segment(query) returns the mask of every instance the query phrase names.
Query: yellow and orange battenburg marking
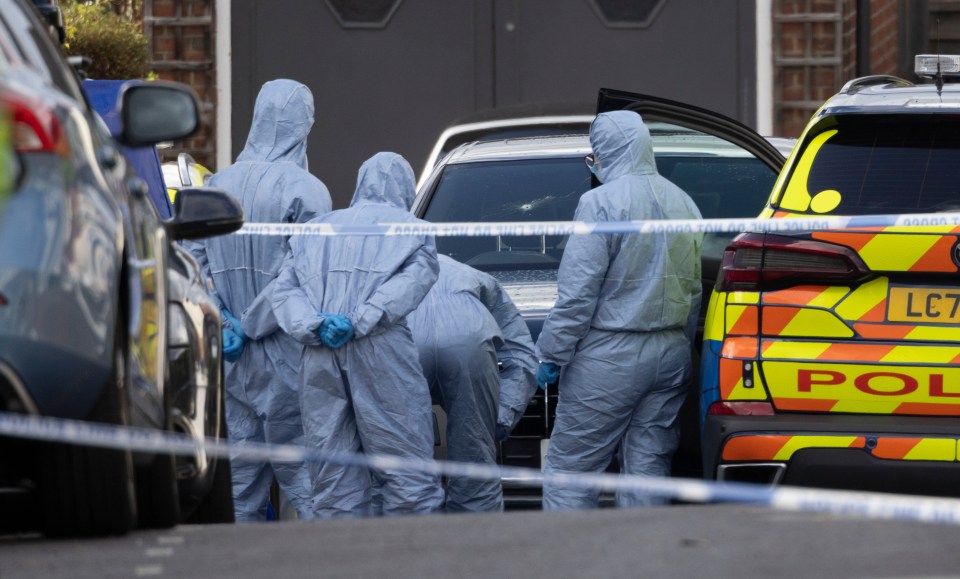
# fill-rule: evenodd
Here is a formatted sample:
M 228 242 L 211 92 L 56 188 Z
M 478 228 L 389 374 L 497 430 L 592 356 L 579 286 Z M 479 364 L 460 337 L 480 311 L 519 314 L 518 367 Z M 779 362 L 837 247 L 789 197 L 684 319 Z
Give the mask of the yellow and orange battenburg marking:
M 726 302 L 726 293 L 714 291 L 710 295 L 704 320 L 704 332 L 703 339 L 705 342 L 710 341 L 718 342 L 723 340 L 725 332 L 724 322 L 724 318 Z
M 775 407 L 779 410 L 884 414 L 908 414 L 960 416 L 960 366 L 902 366 L 887 364 L 843 363 L 839 364 L 764 360 L 762 366 L 765 384 Z M 881 353 L 879 349 L 871 353 L 876 357 Z M 881 357 L 881 361 L 887 359 L 888 353 Z
M 799 411 L 922 415 L 960 416 L 960 346 L 930 346 L 853 342 L 840 343 L 765 339 L 760 341 L 752 337 L 730 337 L 723 341 L 719 363 L 719 393 L 722 400 L 763 400 L 769 398 L 779 411 Z M 925 365 L 918 364 L 916 360 L 923 360 Z
M 826 286 L 803 286 L 761 294 L 740 292 L 711 297 L 712 312 L 723 310 L 726 336 L 722 341 L 719 374 L 720 398 L 729 400 L 771 400 L 777 410 L 788 411 L 960 416 L 960 380 L 960 327 L 884 323 L 889 285 L 886 278 L 878 278 L 856 289 Z M 864 338 L 889 338 L 889 343 L 858 341 L 851 330 L 831 310 L 842 313 L 854 320 L 850 325 Z M 744 362 L 755 362 L 751 368 Z
M 748 461 L 752 462 L 789 461 L 798 450 L 818 448 L 839 448 L 862 449 L 877 458 L 891 460 L 928 461 L 953 462 L 958 460 L 959 439 L 952 437 L 918 437 L 882 436 L 871 439 L 873 444 L 868 445 L 866 436 L 842 435 L 785 435 L 763 434 L 761 435 L 740 435 L 732 437 L 725 443 L 722 452 L 722 460 L 729 462 Z
M 868 268 L 872 271 L 885 271 L 955 273 L 959 270 L 953 258 L 953 248 L 957 244 L 960 227 L 952 226 L 916 226 L 912 227 L 896 227 L 868 228 L 863 230 L 833 231 L 818 231 L 811 234 L 814 239 L 846 246 L 855 250 Z
M 760 292 L 731 292 L 725 294 L 724 323 L 725 335 L 758 335 L 758 305 L 760 301 Z
M 952 287 L 948 280 L 922 287 L 893 284 L 888 276 L 882 275 L 854 287 L 850 285 L 802 285 L 770 292 L 715 292 L 711 299 L 705 339 L 720 342 L 719 391 L 722 400 L 770 400 L 779 411 L 904 414 L 960 416 L 960 343 L 960 286 Z M 871 270 L 885 272 L 957 273 L 956 255 L 960 226 L 909 226 L 811 232 L 812 239 L 851 247 Z M 763 216 L 774 218 L 797 217 L 797 213 L 767 210 Z
M 767 392 L 763 385 L 759 371 L 755 362 L 746 362 L 734 359 L 720 358 L 719 363 L 719 381 L 720 399 L 725 400 L 754 401 L 768 400 Z
M 771 306 L 763 307 L 761 331 L 764 336 L 817 337 L 850 338 L 854 335 L 853 330 L 833 313 L 827 310 L 806 308 Z

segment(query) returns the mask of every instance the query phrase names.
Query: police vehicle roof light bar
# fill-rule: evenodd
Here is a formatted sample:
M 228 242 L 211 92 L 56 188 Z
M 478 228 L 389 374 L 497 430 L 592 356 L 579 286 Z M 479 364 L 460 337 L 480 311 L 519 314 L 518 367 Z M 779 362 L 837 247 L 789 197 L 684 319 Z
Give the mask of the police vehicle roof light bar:
M 945 76 L 960 76 L 960 55 L 944 55 L 923 54 L 915 56 L 915 63 L 914 72 L 919 76 L 927 78 L 934 78 L 938 73 L 938 61 L 939 63 L 939 73 Z

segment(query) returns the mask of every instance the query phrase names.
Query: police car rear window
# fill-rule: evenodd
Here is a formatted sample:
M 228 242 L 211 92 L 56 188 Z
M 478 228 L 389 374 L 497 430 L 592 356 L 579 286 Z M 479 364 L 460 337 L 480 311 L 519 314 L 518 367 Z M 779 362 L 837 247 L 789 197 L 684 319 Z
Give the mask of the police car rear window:
M 833 190 L 839 193 L 839 204 L 829 212 L 834 214 L 919 213 L 960 210 L 960 117 L 941 115 L 915 115 L 863 115 L 839 117 L 837 125 L 827 130 L 836 132 L 827 138 L 818 149 L 809 145 L 796 167 L 802 167 L 804 156 L 813 155 L 806 188 L 811 198 L 824 191 Z M 791 179 L 804 178 L 797 168 Z

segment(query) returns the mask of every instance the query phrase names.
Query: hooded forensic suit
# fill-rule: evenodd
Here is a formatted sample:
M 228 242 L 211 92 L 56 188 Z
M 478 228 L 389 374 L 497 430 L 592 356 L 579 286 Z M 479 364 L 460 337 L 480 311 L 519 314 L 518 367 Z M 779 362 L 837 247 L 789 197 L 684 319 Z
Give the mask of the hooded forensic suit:
M 419 351 L 420 361 L 434 399 L 447 413 L 447 459 L 455 461 L 489 464 L 496 464 L 495 438 L 498 429 L 506 434 L 514 427 L 536 387 L 534 379 L 536 360 L 529 330 L 512 301 L 495 278 L 441 254 L 439 279 L 419 306 L 408 318 Z M 452 476 L 447 483 L 446 511 L 498 511 L 504 507 L 500 480 L 482 480 Z M 498 360 L 504 367 L 498 371 Z
M 405 318 L 427 294 L 439 275 L 434 238 L 407 234 L 393 237 L 340 235 L 336 236 L 303 236 L 291 239 L 291 250 L 272 297 L 273 311 L 282 328 L 306 346 L 300 367 L 305 431 L 308 445 L 321 452 L 360 452 L 416 459 L 433 459 L 433 437 L 430 394 L 419 364 L 417 350 Z M 364 163 L 359 172 L 357 188 L 349 208 L 332 212 L 313 221 L 335 226 L 343 224 L 422 223 L 408 211 L 415 194 L 414 173 L 402 156 L 381 152 Z M 371 514 L 371 473 L 365 468 L 326 462 L 315 466 L 313 485 L 315 516 L 326 518 Z M 438 509 L 443 496 L 437 476 L 389 469 L 376 473 L 382 483 L 383 514 L 429 513 Z M 324 346 L 317 332 L 326 316 L 346 315 L 355 331 L 352 339 L 336 349 Z
M 561 366 L 558 407 L 545 468 L 546 474 L 600 472 L 607 467 L 619 443 L 621 473 L 667 476 L 678 441 L 676 419 L 691 372 L 690 344 L 695 332 L 701 294 L 700 233 L 572 235 L 562 257 L 558 278 L 558 300 L 544 324 L 536 346 L 541 361 Z M 597 175 L 602 185 L 583 194 L 573 219 L 588 222 L 614 222 L 634 220 L 699 219 L 701 214 L 687 194 L 657 173 L 649 130 L 636 112 L 620 111 L 600 114 L 591 126 L 590 140 L 599 168 Z M 544 485 L 544 508 L 550 510 L 590 507 L 598 504 L 598 491 L 580 489 L 546 481 Z M 621 491 L 616 498 L 619 506 L 634 506 L 656 502 L 647 494 Z
M 306 141 L 314 120 L 313 96 L 305 85 L 289 80 L 276 80 L 265 83 L 257 97 L 252 124 L 245 147 L 234 164 L 214 175 L 207 185 L 224 189 L 241 203 L 246 222 L 302 223 L 332 210 L 330 194 L 322 182 L 307 171 Z M 239 442 L 262 442 L 303 445 L 297 371 L 301 345 L 286 334 L 276 330 L 276 322 L 269 328 L 250 325 L 249 337 L 237 362 L 226 364 L 226 411 L 229 440 Z M 223 309 L 238 317 L 277 276 L 289 247 L 286 236 L 225 235 L 186 244 L 213 284 L 213 294 Z M 235 510 L 237 521 L 265 519 L 271 481 L 275 475 L 283 491 L 302 517 L 310 516 L 309 474 L 302 462 L 276 461 L 271 463 L 235 458 L 231 459 Z

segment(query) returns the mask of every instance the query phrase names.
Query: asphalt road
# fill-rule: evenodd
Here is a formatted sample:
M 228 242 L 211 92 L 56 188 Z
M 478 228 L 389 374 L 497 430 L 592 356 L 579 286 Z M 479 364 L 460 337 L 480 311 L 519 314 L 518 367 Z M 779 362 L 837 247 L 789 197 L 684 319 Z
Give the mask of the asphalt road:
M 756 577 L 785 579 L 795 577 L 960 577 L 960 527 L 889 521 L 874 521 L 821 514 L 780 512 L 758 507 L 718 505 L 558 513 L 519 511 L 486 515 L 439 515 L 430 517 L 181 527 L 161 532 L 137 532 L 120 538 L 51 541 L 28 536 L 0 538 L 0 579 L 182 577 L 238 579 L 272 577 L 446 577 L 465 578 L 536 577 Z

